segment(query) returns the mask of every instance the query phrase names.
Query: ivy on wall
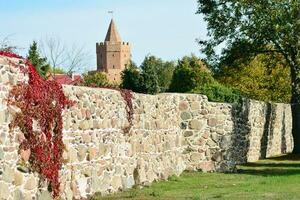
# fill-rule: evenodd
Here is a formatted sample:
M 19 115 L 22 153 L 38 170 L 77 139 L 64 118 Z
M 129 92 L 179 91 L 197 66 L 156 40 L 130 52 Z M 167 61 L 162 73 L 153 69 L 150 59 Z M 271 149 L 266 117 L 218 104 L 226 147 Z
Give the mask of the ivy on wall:
M 123 89 L 122 90 L 121 88 L 120 93 L 124 100 L 126 104 L 127 120 L 128 118 L 129 126 L 125 128 L 124 127 L 124 132 L 127 133 L 128 133 L 131 128 L 133 125 L 133 116 L 134 112 L 133 105 L 133 94 L 131 90 Z
M 20 111 L 15 113 L 12 121 L 9 126 L 11 131 L 18 127 L 24 135 L 25 139 L 20 143 L 19 152 L 24 151 L 29 151 L 30 153 L 29 161 L 32 171 L 38 172 L 43 180 L 47 181 L 52 191 L 52 194 L 54 198 L 58 197 L 60 192 L 59 171 L 62 166 L 62 155 L 64 147 L 62 136 L 63 123 L 62 120 L 62 110 L 74 104 L 66 98 L 60 85 L 54 81 L 46 80 L 40 77 L 35 68 L 27 59 L 24 64 L 29 68 L 23 68 L 19 65 L 15 63 L 14 67 L 20 67 L 26 73 L 28 73 L 29 77 L 28 83 L 23 82 L 19 83 L 12 88 L 7 99 L 8 105 L 15 107 Z M 15 54 L 7 52 L 0 52 L 0 56 L 5 56 L 13 58 L 22 58 Z

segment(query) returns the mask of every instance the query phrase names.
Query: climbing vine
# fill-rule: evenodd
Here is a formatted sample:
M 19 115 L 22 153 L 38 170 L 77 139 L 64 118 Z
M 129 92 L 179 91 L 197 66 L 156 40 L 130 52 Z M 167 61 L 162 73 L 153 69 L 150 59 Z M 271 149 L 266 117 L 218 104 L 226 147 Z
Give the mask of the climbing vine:
M 130 129 L 133 125 L 133 116 L 134 112 L 133 107 L 133 95 L 131 90 L 123 89 L 122 90 L 121 88 L 120 93 L 124 100 L 126 104 L 126 106 L 127 118 L 129 123 L 129 127 L 126 127 L 124 130 L 124 132 L 129 132 Z
M 60 85 L 54 81 L 46 80 L 40 77 L 33 65 L 27 60 L 24 64 L 29 68 L 25 68 L 29 76 L 28 83 L 19 83 L 11 89 L 7 101 L 9 106 L 15 107 L 19 112 L 15 113 L 12 121 L 10 124 L 10 129 L 12 132 L 15 128 L 19 128 L 24 135 L 24 140 L 20 142 L 19 153 L 23 150 L 30 152 L 29 162 L 32 170 L 38 172 L 41 176 L 41 178 L 47 181 L 52 191 L 52 194 L 54 198 L 58 197 L 60 192 L 59 171 L 62 166 L 62 155 L 64 147 L 62 139 L 62 131 L 63 127 L 62 116 L 62 110 L 72 105 L 72 102 L 67 99 L 63 92 L 61 85 Z M 0 55 L 15 58 L 22 58 L 15 54 L 7 52 L 0 52 Z M 20 69 L 24 70 L 21 66 L 16 64 Z

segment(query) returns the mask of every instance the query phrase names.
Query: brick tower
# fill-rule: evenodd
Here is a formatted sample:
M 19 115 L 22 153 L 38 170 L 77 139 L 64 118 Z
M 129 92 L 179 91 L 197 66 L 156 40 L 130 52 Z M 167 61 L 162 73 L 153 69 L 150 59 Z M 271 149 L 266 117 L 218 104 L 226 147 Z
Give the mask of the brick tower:
M 106 37 L 104 42 L 98 43 L 96 44 L 97 62 L 97 71 L 101 71 L 106 73 L 108 80 L 112 83 L 120 84 L 121 78 L 121 73 L 126 67 L 130 63 L 131 57 L 131 48 L 129 42 L 123 42 L 119 34 L 113 19 L 112 19 L 110 23 Z

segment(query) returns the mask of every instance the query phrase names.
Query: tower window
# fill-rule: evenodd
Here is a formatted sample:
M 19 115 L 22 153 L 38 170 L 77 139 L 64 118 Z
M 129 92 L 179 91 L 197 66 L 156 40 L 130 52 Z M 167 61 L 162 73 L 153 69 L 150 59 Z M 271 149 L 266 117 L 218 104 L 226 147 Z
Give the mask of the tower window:
M 113 57 L 116 55 L 112 54 L 112 58 Z
M 113 69 L 115 69 L 115 65 L 113 65 Z

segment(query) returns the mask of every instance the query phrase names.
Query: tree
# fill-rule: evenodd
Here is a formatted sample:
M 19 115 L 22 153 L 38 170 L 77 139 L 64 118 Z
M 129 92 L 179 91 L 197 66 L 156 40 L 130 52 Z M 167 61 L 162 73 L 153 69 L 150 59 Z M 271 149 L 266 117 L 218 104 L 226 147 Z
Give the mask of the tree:
M 62 68 L 56 67 L 58 68 L 53 68 L 51 67 L 49 71 L 51 74 L 67 74 L 67 72 Z
M 143 82 L 143 86 L 142 91 L 145 93 L 151 94 L 155 94 L 160 92 L 159 81 L 157 70 L 158 65 L 162 65 L 162 61 L 153 56 L 147 56 L 141 65 Z
M 105 74 L 102 72 L 95 72 L 97 73 L 89 74 L 85 74 L 83 75 L 84 83 L 86 86 L 95 87 L 108 87 L 109 85 L 109 84 L 106 74 Z
M 163 62 L 163 64 L 157 66 L 161 66 L 157 69 L 158 83 L 160 88 L 160 92 L 164 92 L 168 91 L 169 88 L 171 83 L 174 71 L 176 67 L 174 62 Z
M 122 88 L 131 90 L 135 92 L 142 92 L 143 80 L 141 76 L 140 72 L 137 67 L 135 63 L 131 62 L 129 66 L 123 71 L 121 77 L 122 77 L 122 81 L 121 86 Z
M 83 47 L 79 47 L 75 44 L 71 47 L 67 47 L 67 45 L 62 42 L 58 37 L 45 37 L 41 42 L 41 47 L 42 53 L 48 60 L 53 69 L 54 73 L 56 68 L 62 68 L 67 72 L 65 73 L 71 75 L 74 71 L 78 71 L 82 69 L 85 64 L 86 66 L 89 55 L 85 50 Z
M 208 61 L 215 64 L 217 61 L 229 59 L 234 60 L 238 58 L 248 57 L 252 57 L 258 54 L 267 53 L 277 53 L 283 56 L 287 65 L 290 69 L 292 95 L 291 100 L 293 123 L 292 131 L 294 140 L 294 148 L 293 153 L 300 153 L 300 61 L 300 24 L 299 20 L 300 12 L 300 4 L 299 0 L 282 0 L 250 1 L 246 0 L 242 1 L 238 0 L 198 0 L 198 13 L 204 15 L 204 19 L 208 25 L 208 40 L 199 41 L 203 51 L 207 56 Z M 226 44 L 222 51 L 221 55 L 217 56 L 216 51 L 216 47 Z
M 50 66 L 47 62 L 46 58 L 42 58 L 39 53 L 38 51 L 38 47 L 37 42 L 33 41 L 33 42 L 29 49 L 27 58 L 33 65 L 36 69 L 39 74 L 44 78 L 48 77 L 47 76 L 47 74 L 50 68 Z
M 176 68 L 173 75 L 169 90 L 172 92 L 190 92 L 197 87 L 202 85 L 209 84 L 213 83 L 214 81 L 212 75 L 207 69 L 204 64 L 200 59 L 193 55 L 190 57 L 186 56 L 179 60 Z
M 12 52 L 15 53 L 18 48 L 17 46 L 13 46 L 10 41 L 10 39 L 11 35 L 7 35 L 9 36 L 3 37 L 0 41 L 0 51 L 8 52 Z
M 254 59 L 247 62 L 241 62 L 237 60 L 231 64 L 221 65 L 219 71 L 216 75 L 217 80 L 222 84 L 229 85 L 237 89 L 245 96 L 249 98 L 264 101 L 269 101 L 285 103 L 289 102 L 291 97 L 290 73 L 289 68 L 285 67 L 286 65 L 283 61 L 282 57 L 278 55 L 273 56 L 271 55 L 265 55 L 259 54 Z

